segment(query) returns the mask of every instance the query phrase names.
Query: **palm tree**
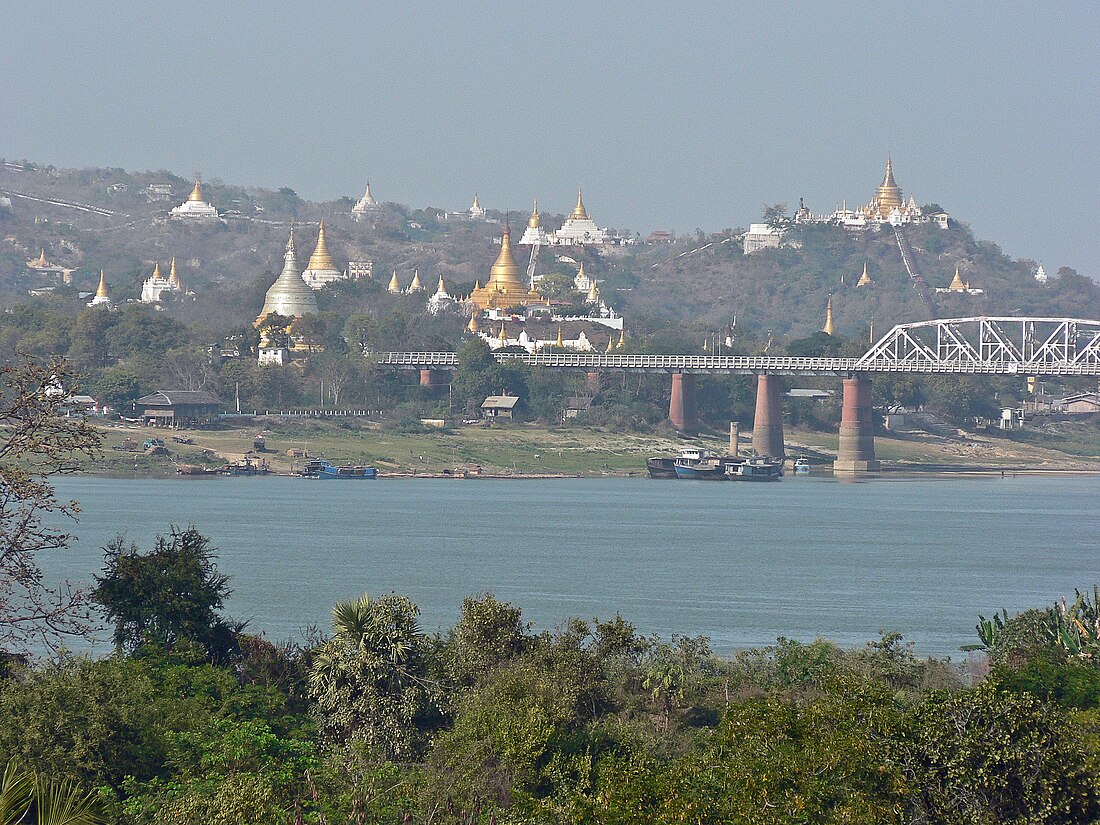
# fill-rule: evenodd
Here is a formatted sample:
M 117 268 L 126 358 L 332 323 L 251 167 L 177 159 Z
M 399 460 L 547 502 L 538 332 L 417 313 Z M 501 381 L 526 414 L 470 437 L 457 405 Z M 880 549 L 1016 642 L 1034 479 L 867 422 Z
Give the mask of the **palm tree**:
M 13 759 L 6 764 L 0 786 L 0 825 L 105 825 L 106 821 L 100 814 L 98 804 L 93 793 L 82 791 L 72 779 L 45 779 L 24 769 Z

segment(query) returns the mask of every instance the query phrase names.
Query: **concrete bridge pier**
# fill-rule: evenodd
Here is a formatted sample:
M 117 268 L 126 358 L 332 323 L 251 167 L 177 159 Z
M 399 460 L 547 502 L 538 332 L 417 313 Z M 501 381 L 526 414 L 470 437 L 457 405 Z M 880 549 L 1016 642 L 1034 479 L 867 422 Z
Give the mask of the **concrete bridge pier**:
M 869 378 L 856 376 L 843 379 L 843 404 L 839 435 L 839 447 L 836 461 L 833 466 L 834 473 L 847 475 L 879 472 L 881 464 L 875 457 L 873 429 L 872 384 Z
M 696 435 L 699 430 L 695 393 L 695 376 L 691 373 L 674 372 L 672 378 L 669 412 L 669 420 L 678 431 L 690 435 Z
M 758 375 L 758 384 L 752 442 L 752 448 L 755 453 L 769 456 L 777 460 L 785 459 L 782 411 L 782 389 L 779 377 L 765 373 Z

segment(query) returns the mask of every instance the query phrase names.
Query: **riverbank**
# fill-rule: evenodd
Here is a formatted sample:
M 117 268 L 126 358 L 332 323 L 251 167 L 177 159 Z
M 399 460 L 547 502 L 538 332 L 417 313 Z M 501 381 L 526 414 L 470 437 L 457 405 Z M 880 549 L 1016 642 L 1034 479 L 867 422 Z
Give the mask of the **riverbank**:
M 258 419 L 250 424 L 215 429 L 166 431 L 119 422 L 101 425 L 106 449 L 101 457 L 87 464 L 85 472 L 112 477 L 173 477 L 179 465 L 213 466 L 241 459 L 254 450 L 255 437 L 263 437 L 264 451 L 254 456 L 267 462 L 274 473 L 293 474 L 309 456 L 324 457 L 339 463 L 371 464 L 386 476 L 443 477 L 466 474 L 487 477 L 620 477 L 645 474 L 645 457 L 657 454 L 675 454 L 682 446 L 697 445 L 720 452 L 728 451 L 728 437 L 714 433 L 689 438 L 666 432 L 642 434 L 578 427 L 547 427 L 533 424 L 473 425 L 444 429 L 423 428 L 411 431 L 360 421 Z M 1083 438 L 1071 443 L 1072 452 L 1040 444 L 983 434 L 937 435 L 928 433 L 876 434 L 876 451 L 887 474 L 1100 473 L 1100 448 Z M 792 428 L 787 434 L 788 456 L 805 456 L 825 473 L 836 454 L 838 435 Z M 159 457 L 109 448 L 130 441 L 139 445 L 147 437 L 162 437 L 170 453 Z M 750 438 L 743 434 L 740 447 L 747 450 Z M 191 444 L 174 442 L 170 436 L 191 440 Z

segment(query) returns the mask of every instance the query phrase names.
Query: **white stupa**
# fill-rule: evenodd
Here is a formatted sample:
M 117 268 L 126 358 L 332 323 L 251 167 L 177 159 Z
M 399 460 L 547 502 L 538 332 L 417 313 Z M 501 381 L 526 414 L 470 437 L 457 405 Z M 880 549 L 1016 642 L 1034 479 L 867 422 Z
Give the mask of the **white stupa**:
M 537 201 L 535 201 L 532 213 L 529 219 L 527 227 L 519 242 L 520 245 L 548 245 L 551 241 L 550 236 L 541 225 L 541 219 L 537 207 Z
M 428 312 L 433 315 L 437 315 L 448 307 L 455 304 L 455 298 L 447 291 L 442 273 L 440 274 L 436 292 L 429 299 L 427 305 Z
M 219 215 L 216 209 L 204 199 L 200 181 L 196 180 L 193 190 L 186 200 L 180 205 L 170 210 L 170 217 L 189 219 L 218 219 Z
M 486 210 L 480 206 L 479 201 L 478 194 L 475 192 L 473 203 L 468 212 L 470 219 L 475 220 L 484 220 L 486 215 Z
M 357 221 L 361 221 L 371 213 L 379 211 L 381 206 L 372 195 L 369 182 L 366 185 L 366 190 L 364 195 L 355 205 L 352 210 L 353 219 Z
M 1043 265 L 1040 264 L 1034 275 L 1036 281 L 1042 284 L 1046 284 L 1048 281 L 1048 276 Z
M 160 272 L 159 262 L 155 265 L 152 275 L 143 282 L 140 300 L 143 303 L 160 303 L 165 292 L 186 294 L 177 272 L 176 259 L 172 257 L 169 276 L 163 277 Z
M 87 305 L 88 307 L 103 306 L 109 309 L 113 306 L 113 302 L 109 296 L 104 270 L 101 269 L 101 274 L 97 290 L 94 297 Z
M 301 274 L 302 279 L 314 290 L 318 290 L 331 283 L 345 278 L 344 273 L 336 266 L 331 255 L 328 250 L 323 218 L 320 223 L 316 247 L 307 264 L 306 268 Z
M 612 239 L 607 229 L 600 229 L 585 209 L 582 198 L 582 193 L 578 189 L 578 198 L 575 207 L 560 229 L 552 234 L 553 242 L 557 244 L 567 245 L 580 244 L 600 245 L 611 243 Z

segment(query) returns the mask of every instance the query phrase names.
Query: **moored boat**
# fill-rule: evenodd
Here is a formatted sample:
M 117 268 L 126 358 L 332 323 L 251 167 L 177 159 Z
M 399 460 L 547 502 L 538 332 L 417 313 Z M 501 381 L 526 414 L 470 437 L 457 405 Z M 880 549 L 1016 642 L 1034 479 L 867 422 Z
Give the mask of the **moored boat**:
M 715 480 L 725 480 L 726 476 L 723 462 L 718 455 L 709 450 L 693 448 L 683 448 L 680 452 L 680 456 L 674 460 L 674 469 L 677 478 L 682 479 Z
M 782 463 L 774 460 L 767 456 L 758 456 L 746 460 L 735 466 L 727 467 L 727 474 L 732 479 L 742 481 L 779 481 L 782 476 Z
M 794 471 L 795 475 L 808 475 L 811 471 L 811 467 L 808 458 L 803 456 L 796 459 L 794 463 Z
M 354 466 L 350 465 L 338 466 L 326 462 L 321 465 L 317 478 L 324 479 L 360 480 L 373 479 L 377 478 L 377 471 L 375 467 L 358 465 Z
M 655 456 L 647 458 L 646 465 L 648 472 L 651 478 L 673 479 L 677 477 L 675 467 L 675 459 L 667 456 Z

